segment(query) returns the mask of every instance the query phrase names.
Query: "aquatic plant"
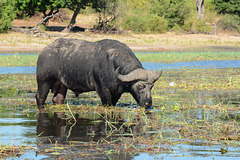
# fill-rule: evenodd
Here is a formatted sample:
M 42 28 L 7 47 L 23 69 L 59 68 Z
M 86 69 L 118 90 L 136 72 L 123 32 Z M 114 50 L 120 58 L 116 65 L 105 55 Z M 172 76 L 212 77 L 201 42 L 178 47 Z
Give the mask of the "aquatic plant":
M 199 143 L 202 145 L 208 145 L 225 144 L 233 146 L 239 145 L 240 127 L 238 123 L 240 119 L 239 109 L 240 93 L 240 73 L 239 69 L 231 69 L 194 69 L 172 70 L 166 70 L 163 75 L 156 83 L 152 91 L 153 103 L 153 107 L 147 110 L 136 105 L 134 99 L 128 94 L 123 94 L 117 107 L 102 107 L 98 97 L 95 92 L 85 93 L 76 98 L 73 93 L 68 94 L 66 100 L 67 103 L 62 105 L 53 105 L 51 101 L 52 97 L 52 93 L 48 96 L 47 103 L 43 111 L 47 116 L 49 122 L 54 119 L 61 121 L 61 126 L 65 128 L 61 141 L 65 143 L 59 143 L 60 138 L 52 136 L 50 137 L 39 133 L 37 137 L 39 149 L 37 154 L 57 155 L 63 158 L 74 150 L 74 157 L 85 157 L 92 158 L 97 155 L 104 155 L 108 157 L 120 156 L 121 152 L 130 155 L 143 152 L 148 153 L 174 152 L 177 145 Z M 0 81 L 1 91 L 14 89 L 14 94 L 9 95 L 5 92 L 1 92 L 1 111 L 8 109 L 19 110 L 30 117 L 39 116 L 35 102 L 36 84 L 35 74 L 16 74 L 14 75 L 0 75 Z M 85 129 L 84 131 L 86 141 L 73 139 L 72 136 L 77 133 L 77 128 L 82 126 L 89 126 L 89 130 Z M 44 125 L 50 125 L 50 128 L 59 127 L 58 123 L 44 123 Z M 223 148 L 218 152 L 230 152 Z M 44 146 L 40 147 L 45 143 L 49 143 L 49 147 Z

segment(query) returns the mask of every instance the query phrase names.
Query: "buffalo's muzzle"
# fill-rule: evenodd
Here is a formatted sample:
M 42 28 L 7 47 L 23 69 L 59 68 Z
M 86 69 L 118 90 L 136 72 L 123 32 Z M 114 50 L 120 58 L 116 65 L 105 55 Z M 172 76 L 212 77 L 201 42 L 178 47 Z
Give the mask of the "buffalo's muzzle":
M 147 109 L 148 108 L 152 106 L 152 103 L 146 102 L 145 101 L 144 105 Z

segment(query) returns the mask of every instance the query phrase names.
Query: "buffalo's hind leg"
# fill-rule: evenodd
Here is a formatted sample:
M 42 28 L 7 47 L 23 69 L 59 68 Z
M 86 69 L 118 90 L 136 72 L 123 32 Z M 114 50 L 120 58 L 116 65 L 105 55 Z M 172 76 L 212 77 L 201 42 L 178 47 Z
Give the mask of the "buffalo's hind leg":
M 39 110 L 43 109 L 43 105 L 46 99 L 49 92 L 49 90 L 51 86 L 53 83 L 51 82 L 38 82 L 38 88 L 35 98 L 36 96 L 37 106 Z
M 67 87 L 66 87 L 59 81 L 57 82 L 53 85 L 52 91 L 54 92 L 53 100 L 52 98 L 53 103 L 58 104 L 63 104 L 64 101 L 67 93 Z

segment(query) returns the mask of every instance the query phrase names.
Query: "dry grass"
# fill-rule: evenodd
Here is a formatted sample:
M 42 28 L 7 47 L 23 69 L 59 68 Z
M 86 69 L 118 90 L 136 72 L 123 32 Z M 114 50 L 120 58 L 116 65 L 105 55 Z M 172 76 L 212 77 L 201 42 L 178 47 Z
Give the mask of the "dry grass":
M 182 51 L 191 49 L 192 50 L 204 51 L 209 50 L 239 50 L 240 42 L 240 37 L 236 36 L 226 35 L 214 35 L 192 34 L 178 34 L 170 32 L 165 34 L 140 34 L 126 33 L 121 35 L 109 34 L 98 34 L 87 32 L 79 32 L 77 33 L 70 33 L 66 38 L 75 38 L 87 40 L 91 41 L 95 41 L 103 39 L 115 39 L 127 44 L 131 48 L 135 51 Z M 57 37 L 48 38 L 34 37 L 29 36 L 24 34 L 14 32 L 10 32 L 6 34 L 0 34 L 0 52 L 39 52 L 46 46 L 56 39 L 67 35 L 63 33 L 57 32 L 46 32 L 50 35 L 57 35 Z

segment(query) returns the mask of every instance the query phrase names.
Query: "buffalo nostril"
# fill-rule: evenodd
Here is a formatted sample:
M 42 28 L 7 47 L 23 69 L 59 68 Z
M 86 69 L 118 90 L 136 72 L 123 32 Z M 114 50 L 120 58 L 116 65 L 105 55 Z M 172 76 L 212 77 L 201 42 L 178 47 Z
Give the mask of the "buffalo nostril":
M 153 105 L 150 103 L 146 102 L 144 103 L 145 107 L 151 107 Z

